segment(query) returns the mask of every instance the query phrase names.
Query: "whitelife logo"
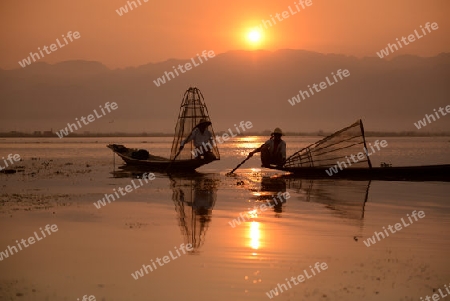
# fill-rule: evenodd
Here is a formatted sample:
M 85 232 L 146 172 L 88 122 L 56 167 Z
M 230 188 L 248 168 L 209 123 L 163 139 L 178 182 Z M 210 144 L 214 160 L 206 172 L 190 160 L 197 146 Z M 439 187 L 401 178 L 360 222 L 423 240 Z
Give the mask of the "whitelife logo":
M 306 99 L 306 97 L 310 98 L 313 94 L 314 96 L 314 91 L 318 93 L 340 81 L 335 77 L 337 76 L 339 77 L 341 81 L 345 78 L 350 76 L 350 74 L 349 70 L 345 69 L 342 72 L 340 68 L 339 70 L 336 71 L 336 76 L 333 71 L 332 73 L 331 73 L 333 77 L 334 81 L 334 82 L 330 81 L 330 80 L 327 75 L 326 78 L 326 82 L 324 81 L 319 84 L 314 83 L 312 86 L 308 85 L 309 90 L 311 94 L 311 95 L 305 90 L 306 91 L 299 90 L 299 94 L 298 94 L 290 99 L 288 99 L 288 101 L 293 107 L 296 103 L 300 103 L 301 101 Z
M 128 9 L 129 7 L 131 12 L 135 7 L 136 8 L 138 8 L 138 6 L 136 2 L 137 1 L 139 4 L 140 7 L 142 5 L 141 0 L 140 0 L 132 1 L 127 1 L 127 5 L 125 5 L 116 10 L 116 11 L 119 16 L 123 16 L 125 14 L 129 12 Z M 149 2 L 149 0 L 142 0 L 145 3 Z M 134 4 L 134 8 L 133 7 Z
M 414 123 L 417 129 L 422 129 L 420 128 L 427 126 L 427 120 L 429 125 L 432 121 L 436 121 L 436 118 L 432 115 L 425 114 L 425 118 L 422 120 L 420 120 L 416 123 Z M 450 112 L 450 105 L 445 106 L 445 110 L 447 113 L 444 112 L 444 108 L 440 107 L 438 111 L 443 115 L 441 116 L 446 116 L 448 112 L 449 114 Z M 434 112 L 437 119 L 440 119 L 440 117 L 438 113 L 437 114 L 436 109 L 433 109 Z
M 259 204 L 259 208 L 255 205 L 253 209 L 248 208 L 249 210 L 250 211 L 240 213 L 238 218 L 233 220 L 227 223 L 233 228 L 234 228 L 242 223 L 246 222 L 247 221 L 252 219 L 250 218 L 256 217 L 263 212 L 267 211 L 266 210 L 275 206 L 286 202 L 286 200 L 290 198 L 290 196 L 289 192 L 278 192 L 277 197 L 273 197 L 273 202 L 269 200 L 268 199 L 264 205 L 264 203 L 260 205 Z
M 402 41 L 404 46 L 406 46 L 413 42 L 417 39 L 421 39 L 423 37 L 427 35 L 427 33 L 421 24 L 420 27 L 421 28 L 424 35 L 420 35 L 417 31 L 418 30 L 414 30 L 414 34 L 410 34 L 407 38 L 403 36 L 400 40 Z M 389 54 L 399 50 L 399 49 L 395 43 L 393 44 L 388 43 L 387 47 L 379 52 L 377 52 L 377 54 L 380 58 L 381 59 L 384 57 L 389 55 Z M 434 21 L 431 25 L 429 21 L 425 25 L 426 30 L 427 28 L 428 33 L 431 33 L 431 29 L 436 30 L 438 29 L 438 24 Z M 400 48 L 403 48 L 402 43 L 398 40 L 400 39 L 396 38 L 397 43 Z M 409 42 L 405 41 L 408 39 Z
M 288 6 L 289 11 L 284 11 L 280 14 L 281 13 L 276 13 L 275 15 L 276 19 L 280 22 L 296 14 L 305 9 L 313 4 L 311 0 L 300 0 L 297 2 L 299 3 L 295 2 L 294 3 L 296 10 L 295 9 L 293 10 L 291 6 Z M 271 27 L 277 24 L 277 23 L 273 15 L 270 15 L 272 22 L 269 20 L 262 20 L 261 24 L 257 27 L 254 27 L 257 29 L 261 31 L 262 31 L 264 25 L 264 29 L 268 29 L 268 25 Z
M 14 164 L 14 162 L 19 162 L 21 159 L 19 154 L 13 154 L 15 155 L 9 154 L 6 160 L 3 156 L 2 158 L 4 162 L 4 166 L 6 167 L 2 167 L 0 164 L 0 171 L 9 167 Z M 10 164 L 8 164 L 7 160 L 9 160 Z M 14 161 L 13 160 L 14 158 Z
M 21 61 L 18 62 L 21 67 L 24 68 L 32 63 L 31 61 L 32 59 L 34 63 L 35 62 L 45 56 L 43 52 L 44 50 L 46 54 L 51 54 L 51 53 L 56 51 L 59 49 L 64 47 L 70 43 L 66 40 L 69 39 L 71 43 L 75 40 L 80 38 L 80 33 L 77 31 L 73 32 L 69 31 L 66 36 L 62 35 L 65 45 L 60 42 L 59 38 L 56 39 L 57 44 L 52 44 L 48 47 L 49 46 L 44 45 L 42 51 L 40 47 L 38 47 L 38 52 L 40 53 L 36 53 L 30 52 L 29 56 Z M 56 46 L 58 45 L 59 47 Z
M 296 277 L 291 277 L 288 281 L 288 278 L 285 278 L 286 282 L 286 284 L 279 284 L 273 289 L 269 291 L 271 292 L 266 292 L 266 295 L 271 299 L 277 296 L 283 292 L 284 290 L 288 290 L 288 285 L 290 289 L 292 287 L 290 282 L 291 280 L 294 285 L 298 285 L 298 284 L 303 282 L 306 280 L 311 278 L 316 275 L 316 270 L 318 274 L 322 271 L 324 271 L 328 269 L 328 265 L 324 262 L 319 264 L 319 262 L 315 262 L 314 268 L 311 266 L 309 266 L 312 275 L 310 275 L 306 270 L 302 271 L 305 273 L 299 275 Z
M 402 223 L 396 223 L 394 226 L 390 225 L 389 224 L 388 228 L 392 235 L 393 234 L 403 229 L 402 226 L 403 223 L 403 225 L 405 228 L 409 226 L 413 223 L 411 216 L 413 217 L 415 221 L 419 221 L 418 220 L 417 216 L 421 219 L 425 217 L 425 212 L 423 211 L 416 212 L 418 211 L 414 210 L 411 215 L 407 214 L 408 219 L 411 223 L 409 225 L 402 217 L 401 220 Z M 375 244 L 376 242 L 381 240 L 380 237 L 384 239 L 387 237 L 389 237 L 389 233 L 385 227 L 383 227 L 384 233 L 382 232 L 377 232 L 375 231 L 373 236 L 363 241 L 366 246 L 369 247 Z M 395 230 L 392 229 L 395 228 Z M 377 240 L 375 238 L 376 236 Z
M 30 236 L 27 240 L 23 239 L 22 238 L 20 242 L 16 239 L 17 246 L 8 246 L 6 250 L 1 252 L 0 253 L 0 261 L 3 261 L 3 258 L 8 258 L 11 254 L 11 256 L 22 250 L 22 246 L 25 248 L 33 244 L 37 241 L 39 241 L 46 237 L 46 231 L 49 236 L 53 233 L 58 231 L 58 228 L 56 224 L 51 225 L 47 224 L 44 229 L 40 228 L 39 228 L 41 232 L 42 236 L 41 238 L 35 230 L 34 235 L 35 236 Z M 18 246 L 19 250 L 16 250 Z
M 235 137 L 239 134 L 241 134 L 241 132 L 236 124 L 234 124 L 235 128 L 236 128 L 237 134 L 234 134 L 231 128 L 229 128 L 227 132 L 223 133 L 222 136 L 218 136 L 217 134 L 214 140 L 213 138 L 211 142 L 202 142 L 202 146 L 198 147 L 191 151 L 192 155 L 195 157 L 201 156 L 205 152 L 211 151 L 213 150 L 213 146 L 217 146 L 218 144 L 222 144 L 230 139 Z M 252 122 L 248 121 L 244 122 L 245 121 L 241 121 L 239 125 L 243 133 L 247 129 L 249 129 L 253 127 Z M 230 135 L 227 134 L 230 133 Z M 212 141 L 212 146 L 211 144 Z
M 118 107 L 118 106 L 116 102 L 112 102 L 111 105 L 109 102 L 105 103 L 104 108 L 103 109 L 102 105 L 99 106 L 103 115 L 99 115 L 96 109 L 93 110 L 93 113 L 95 113 L 95 117 L 94 114 L 92 114 L 88 115 L 87 118 L 83 116 L 81 117 L 80 118 L 84 125 L 87 125 L 92 122 L 96 120 L 96 118 L 99 119 L 106 115 L 105 109 L 110 113 L 111 113 L 111 109 L 115 111 Z M 77 121 L 78 127 L 75 123 L 69 124 L 71 123 L 67 123 L 67 127 L 66 127 L 58 132 L 56 132 L 56 134 L 60 139 L 64 137 L 69 135 L 69 129 L 71 134 L 73 131 L 82 128 L 82 125 L 78 119 L 79 118 L 75 118 L 76 123 Z
M 84 295 L 81 301 L 96 301 L 96 299 L 94 295 L 90 295 L 89 297 L 86 295 Z M 77 300 L 80 300 L 78 297 Z
M 161 85 L 166 83 L 166 77 L 168 81 L 169 81 L 177 76 L 181 76 L 180 75 L 177 70 L 178 69 L 181 73 L 185 73 L 190 70 L 192 69 L 192 65 L 193 63 L 194 68 L 195 67 L 199 66 L 204 63 L 199 54 L 197 54 L 198 59 L 200 63 L 196 65 L 195 59 L 191 58 L 192 63 L 187 62 L 183 65 L 179 64 L 177 68 L 173 65 L 173 71 L 175 72 L 176 76 L 174 74 L 174 73 L 170 71 L 168 72 L 166 71 L 163 76 L 153 81 L 156 86 L 160 88 Z M 201 55 L 204 59 L 206 62 L 208 59 L 208 57 L 211 58 L 215 57 L 214 51 L 211 50 L 206 53 L 206 50 L 204 50 Z M 184 66 L 185 70 L 183 68 Z
M 369 153 L 369 152 L 365 147 L 363 148 L 364 152 L 359 152 L 356 156 L 353 154 L 351 154 L 349 159 L 346 155 L 347 162 L 342 161 L 337 161 L 337 164 L 333 166 L 326 170 L 325 170 L 328 175 L 328 176 L 332 176 L 333 174 L 337 174 L 339 171 L 339 169 L 342 170 L 345 168 L 349 167 L 353 164 L 350 161 L 350 157 L 355 164 L 362 160 L 363 160 L 367 157 L 369 157 L 375 153 L 376 152 L 370 142 L 369 144 L 370 149 L 371 147 L 372 153 Z M 381 140 L 383 141 L 376 140 L 374 144 L 374 145 L 380 152 L 380 145 L 384 148 L 388 146 L 388 144 L 386 140 Z M 350 165 L 347 166 L 347 163 Z
M 118 189 L 120 193 L 120 194 L 114 189 L 113 190 L 116 197 L 112 194 L 105 194 L 103 198 L 92 204 L 98 209 L 99 209 L 107 205 L 106 201 L 109 203 L 114 202 L 115 200 L 120 198 L 120 195 L 125 196 L 127 193 L 131 193 L 133 190 L 143 186 L 144 185 L 143 181 L 144 179 L 145 183 L 149 183 L 149 180 L 154 180 L 156 176 L 152 173 L 144 173 L 142 177 L 142 180 L 140 178 L 136 179 L 139 181 L 140 185 L 136 185 L 136 184 L 133 179 L 130 183 L 134 186 L 128 185 L 124 187 L 126 188 L 119 187 Z M 126 192 L 125 194 L 123 190 L 127 191 Z
M 445 283 L 444 287 L 448 294 L 443 293 L 441 288 L 438 289 L 439 294 L 435 293 L 430 297 L 428 294 L 425 298 L 420 297 L 420 301 L 438 301 L 443 298 L 447 297 L 450 292 L 449 288 Z M 433 289 L 433 292 L 435 292 L 435 289 Z
M 173 260 L 176 259 L 182 255 L 186 254 L 186 251 L 191 252 L 189 251 L 193 251 L 193 249 L 192 244 L 186 244 L 186 246 L 185 247 L 184 243 L 180 245 L 180 248 L 183 254 L 180 254 L 180 253 L 177 247 L 173 247 L 178 255 L 179 256 L 174 256 L 171 250 L 169 253 L 170 257 L 167 255 L 162 258 L 158 258 L 155 260 L 158 264 L 161 267 L 170 262 L 172 257 Z M 141 277 L 146 276 L 144 275 L 149 273 L 149 271 L 152 272 L 157 269 L 158 266 L 155 263 L 152 258 L 151 263 L 153 265 L 147 265 L 143 264 L 141 269 L 136 271 L 130 275 L 136 280 L 137 280 Z M 163 263 L 160 262 L 163 261 Z

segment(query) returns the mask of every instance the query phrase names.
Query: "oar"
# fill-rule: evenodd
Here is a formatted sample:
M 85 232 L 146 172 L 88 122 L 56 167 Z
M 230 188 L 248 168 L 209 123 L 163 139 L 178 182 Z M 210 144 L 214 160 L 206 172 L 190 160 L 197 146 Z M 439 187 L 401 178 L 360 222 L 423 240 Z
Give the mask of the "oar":
M 252 151 L 247 157 L 230 172 L 225 175 L 229 176 L 243 164 L 254 155 L 253 154 Z
M 173 163 L 179 155 L 183 149 L 183 147 L 181 147 L 174 158 L 170 163 L 168 167 L 166 168 L 165 172 L 168 172 L 170 169 Z

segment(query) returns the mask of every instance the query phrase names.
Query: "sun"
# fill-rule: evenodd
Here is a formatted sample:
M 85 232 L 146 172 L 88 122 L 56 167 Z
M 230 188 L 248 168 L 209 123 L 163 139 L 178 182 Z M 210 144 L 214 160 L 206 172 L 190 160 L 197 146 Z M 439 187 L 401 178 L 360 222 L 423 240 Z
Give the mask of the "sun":
M 252 29 L 248 32 L 247 37 L 248 41 L 252 44 L 254 45 L 258 44 L 262 42 L 263 36 L 262 31 L 258 29 Z

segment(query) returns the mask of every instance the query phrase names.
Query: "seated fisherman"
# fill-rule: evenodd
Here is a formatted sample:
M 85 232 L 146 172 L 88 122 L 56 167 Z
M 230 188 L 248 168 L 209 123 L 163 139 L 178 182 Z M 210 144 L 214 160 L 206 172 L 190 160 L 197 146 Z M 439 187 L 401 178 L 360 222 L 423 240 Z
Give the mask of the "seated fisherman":
M 250 151 L 250 156 L 258 152 L 261 152 L 261 161 L 263 167 L 270 167 L 270 164 L 275 164 L 273 165 L 281 166 L 285 163 L 286 159 L 286 143 L 280 138 L 283 134 L 281 128 L 275 128 L 274 132 L 271 134 L 271 138 L 268 140 L 260 147 L 251 152 Z

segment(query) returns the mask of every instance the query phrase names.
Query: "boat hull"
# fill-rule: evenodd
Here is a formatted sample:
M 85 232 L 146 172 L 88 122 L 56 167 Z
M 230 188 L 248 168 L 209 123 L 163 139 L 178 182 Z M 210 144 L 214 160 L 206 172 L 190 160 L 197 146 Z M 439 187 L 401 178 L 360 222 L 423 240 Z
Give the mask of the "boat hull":
M 272 169 L 277 169 L 289 172 L 291 172 L 293 176 L 298 177 L 321 179 L 325 179 L 340 178 L 358 180 L 374 180 L 397 181 L 450 181 L 450 164 L 444 165 L 413 166 L 397 167 L 384 167 L 362 168 L 347 168 L 339 171 L 330 176 L 326 171 L 329 171 L 329 167 L 288 167 L 290 168 L 282 167 L 283 168 L 272 167 Z
M 176 172 L 191 172 L 200 167 L 204 165 L 212 162 L 217 159 L 201 159 L 181 160 L 177 160 L 173 161 L 167 158 L 156 156 L 151 156 L 145 160 L 133 158 L 131 154 L 138 149 L 133 149 L 127 148 L 121 145 L 110 144 L 106 146 L 109 148 L 120 157 L 122 158 L 127 165 L 135 167 L 144 169 L 150 171 L 161 171 L 163 172 L 170 171 L 171 173 Z

